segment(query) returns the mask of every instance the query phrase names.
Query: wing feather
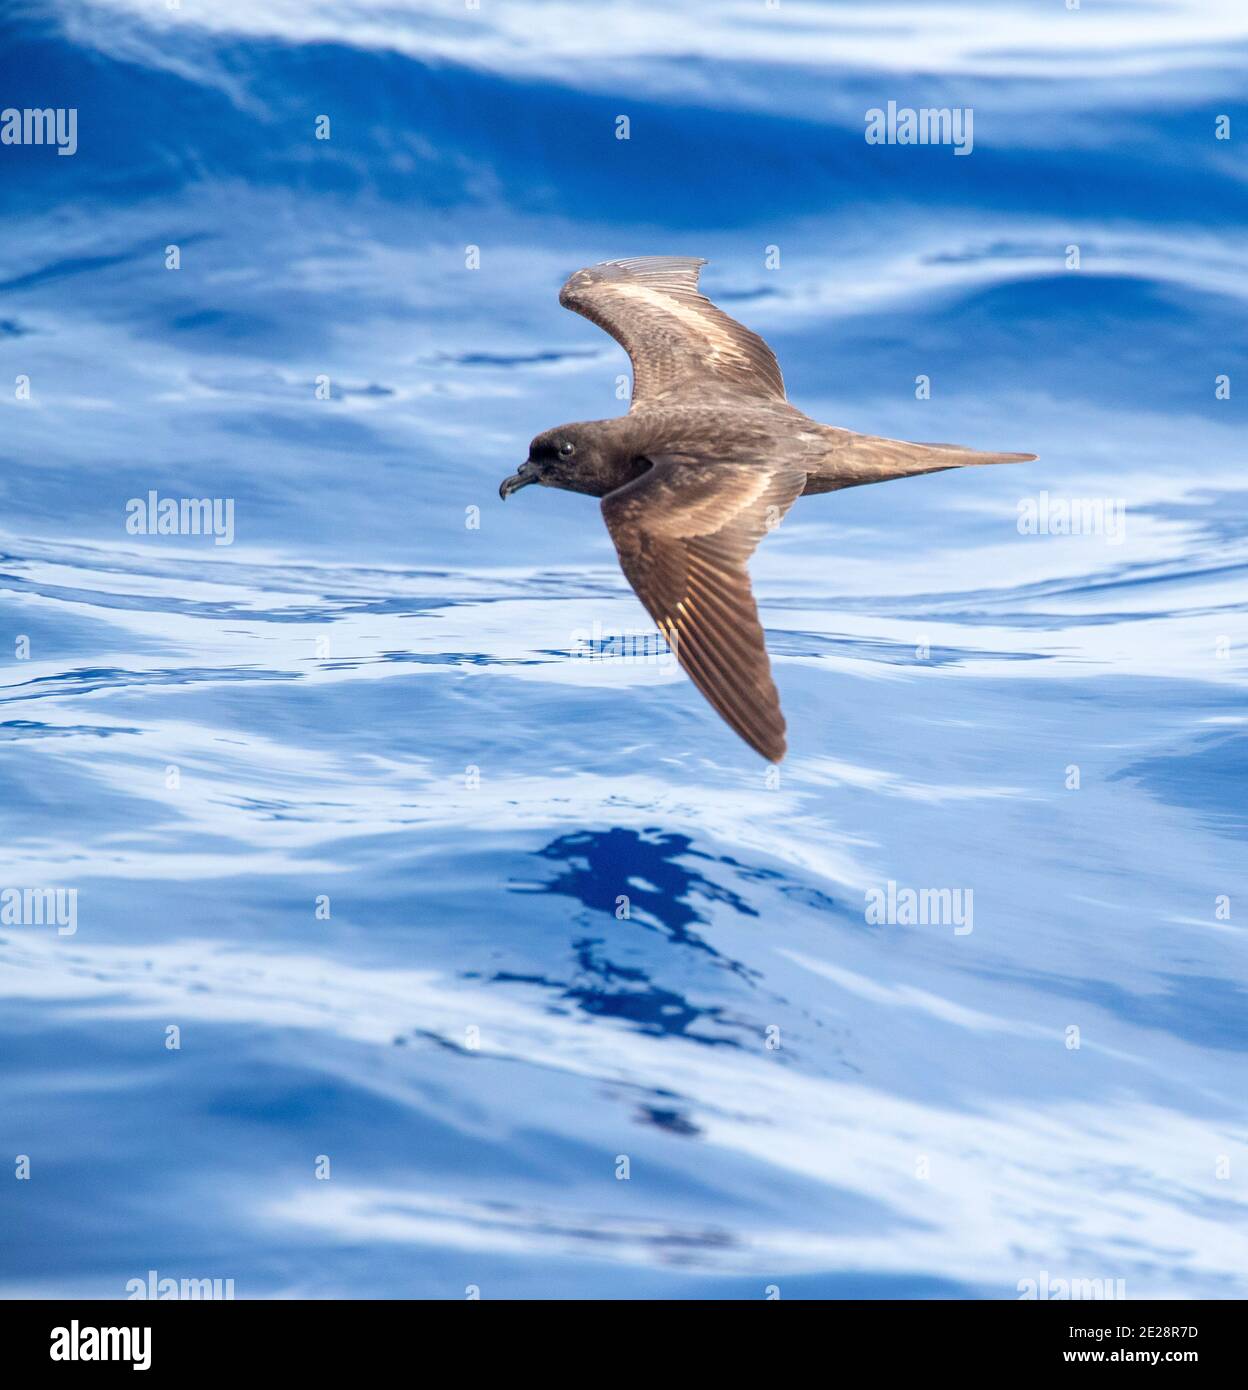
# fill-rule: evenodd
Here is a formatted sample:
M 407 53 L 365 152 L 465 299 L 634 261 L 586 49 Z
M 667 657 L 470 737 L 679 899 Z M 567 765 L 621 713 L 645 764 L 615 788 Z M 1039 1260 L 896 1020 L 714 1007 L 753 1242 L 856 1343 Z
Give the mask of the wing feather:
M 786 751 L 785 726 L 746 565 L 758 542 L 783 516 L 804 487 L 806 475 L 802 470 L 717 462 L 685 455 L 652 456 L 651 470 L 603 499 L 602 510 L 626 577 L 674 650 L 680 664 L 717 712 L 742 738 L 766 758 L 778 762 Z
M 763 339 L 724 313 L 697 290 L 702 258 L 646 257 L 607 262 L 578 271 L 562 286 L 559 303 L 602 327 L 625 348 L 633 364 L 632 409 L 682 400 L 750 397 L 784 401 L 785 389 L 777 359 Z

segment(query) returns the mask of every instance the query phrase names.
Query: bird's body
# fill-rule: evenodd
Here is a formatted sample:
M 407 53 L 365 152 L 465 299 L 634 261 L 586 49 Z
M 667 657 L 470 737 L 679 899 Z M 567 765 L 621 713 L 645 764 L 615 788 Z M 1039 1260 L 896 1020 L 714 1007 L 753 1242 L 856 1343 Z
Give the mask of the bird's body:
M 609 263 L 576 272 L 563 287 L 559 302 L 599 324 L 627 349 L 634 368 L 633 399 L 627 416 L 560 426 L 534 438 L 527 463 L 499 488 L 502 497 L 532 482 L 598 497 L 625 574 L 694 682 L 729 725 L 765 757 L 777 762 L 785 753 L 785 729 L 745 564 L 762 537 L 777 526 L 797 497 L 967 465 L 1029 460 L 1034 455 L 979 452 L 950 445 L 918 444 L 864 435 L 821 424 L 788 403 L 778 363 L 764 341 L 711 304 L 696 289 L 701 259 L 649 257 Z

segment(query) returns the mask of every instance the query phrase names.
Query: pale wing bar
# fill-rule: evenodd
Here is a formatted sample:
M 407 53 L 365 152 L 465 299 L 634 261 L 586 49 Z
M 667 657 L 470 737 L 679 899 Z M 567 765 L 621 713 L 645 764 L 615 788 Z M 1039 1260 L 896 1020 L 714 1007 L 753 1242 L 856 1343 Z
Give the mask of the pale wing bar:
M 786 399 L 783 379 L 775 355 L 760 337 L 726 315 L 697 290 L 702 258 L 644 257 L 603 263 L 577 272 L 562 286 L 559 303 L 598 324 L 625 348 L 633 364 L 632 408 L 659 403 L 679 395 L 683 400 L 747 396 L 775 401 Z
M 805 472 L 724 463 L 708 470 L 706 460 L 671 455 L 654 458 L 652 471 L 602 500 L 602 510 L 626 577 L 674 649 L 679 662 L 710 704 L 745 741 L 770 761 L 779 761 L 785 754 L 785 725 L 745 564 L 763 536 L 780 520 L 804 487 Z

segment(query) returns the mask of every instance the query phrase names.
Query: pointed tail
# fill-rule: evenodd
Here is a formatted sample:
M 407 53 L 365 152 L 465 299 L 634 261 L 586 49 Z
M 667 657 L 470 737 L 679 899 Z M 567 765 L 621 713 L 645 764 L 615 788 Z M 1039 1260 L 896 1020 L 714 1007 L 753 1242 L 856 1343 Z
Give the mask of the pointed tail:
M 856 434 L 837 430 L 838 439 L 826 460 L 810 480 L 805 492 L 819 492 L 913 476 L 960 467 L 1033 461 L 1037 456 L 1030 453 L 986 452 L 948 444 L 910 442 Z

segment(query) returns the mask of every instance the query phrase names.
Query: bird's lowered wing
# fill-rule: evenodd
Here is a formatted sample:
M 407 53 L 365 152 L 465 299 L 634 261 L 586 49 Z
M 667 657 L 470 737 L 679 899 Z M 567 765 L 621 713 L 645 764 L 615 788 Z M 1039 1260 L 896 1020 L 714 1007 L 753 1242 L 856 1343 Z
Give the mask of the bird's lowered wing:
M 777 762 L 785 755 L 785 727 L 746 566 L 761 538 L 777 524 L 805 486 L 806 472 L 671 454 L 650 456 L 653 466 L 646 474 L 603 498 L 601 506 L 625 575 L 696 686 L 731 727 L 764 757 Z
M 600 326 L 625 348 L 633 364 L 632 408 L 694 397 L 785 399 L 784 385 L 777 359 L 764 341 L 713 305 L 697 289 L 701 258 L 646 257 L 607 262 L 581 270 L 569 278 L 559 294 L 560 303 Z

